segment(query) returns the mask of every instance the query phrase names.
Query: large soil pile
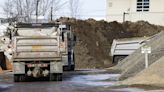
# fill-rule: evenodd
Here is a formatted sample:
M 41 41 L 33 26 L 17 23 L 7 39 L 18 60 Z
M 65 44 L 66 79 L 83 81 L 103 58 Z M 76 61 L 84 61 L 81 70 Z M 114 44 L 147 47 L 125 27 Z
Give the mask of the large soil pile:
M 145 62 L 144 54 L 141 54 L 141 48 L 140 48 L 137 50 L 119 63 L 119 64 L 115 66 L 115 68 L 121 70 L 122 72 L 120 79 L 125 79 L 127 78 L 135 75 L 144 69 L 144 60 Z M 164 56 L 164 51 L 163 53 L 164 47 L 164 31 L 161 31 L 161 32 L 153 36 L 148 40 L 146 41 L 148 42 L 145 42 L 147 46 L 150 46 L 152 51 L 149 55 L 149 65 L 150 65 L 163 56 Z
M 3 71 L 1 67 L 0 68 L 0 74 L 4 72 Z
M 74 32 L 77 38 L 77 43 L 75 49 L 76 68 L 78 69 L 87 68 L 91 69 L 96 68 L 103 68 L 112 66 L 110 54 L 110 49 L 113 39 L 124 38 L 136 37 L 151 36 L 159 32 L 163 29 L 164 29 L 163 27 L 150 24 L 148 22 L 140 21 L 135 23 L 131 22 L 126 22 L 122 24 L 117 22 L 111 22 L 109 23 L 105 21 L 96 21 L 92 19 L 84 20 L 78 20 L 66 18 L 61 18 L 59 20 L 71 25 Z
M 122 82 L 125 84 L 131 85 L 132 84 L 143 84 L 152 85 L 150 84 L 155 85 L 164 84 L 164 56 L 158 60 L 149 67 L 148 68 L 143 70 L 143 71 L 139 73 L 135 76 L 124 81 Z

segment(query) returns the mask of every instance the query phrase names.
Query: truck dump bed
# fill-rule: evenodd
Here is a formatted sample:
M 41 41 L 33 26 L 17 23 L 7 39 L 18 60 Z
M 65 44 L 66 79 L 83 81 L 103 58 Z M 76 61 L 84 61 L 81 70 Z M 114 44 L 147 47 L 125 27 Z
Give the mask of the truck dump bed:
M 60 41 L 59 39 L 58 30 L 56 26 L 57 25 L 51 24 L 18 24 L 16 30 L 17 30 L 15 34 L 17 35 L 15 36 L 14 36 L 12 40 L 14 49 L 14 53 L 13 57 L 14 61 L 31 61 L 42 60 L 46 61 L 53 60 L 61 60 L 61 56 L 59 46 Z
M 62 55 L 60 49 L 60 45 L 59 47 L 61 37 L 60 36 L 60 29 L 54 24 L 17 24 L 17 26 L 13 28 L 11 27 L 12 42 L 13 54 L 14 77 L 14 81 L 17 82 L 28 81 L 29 78 L 29 81 L 32 77 L 32 80 L 43 78 L 44 80 L 57 81 L 61 81 L 62 79 L 63 68 L 62 61 Z
M 147 39 L 149 37 L 141 37 L 139 38 L 130 38 L 118 39 L 114 39 L 112 44 L 111 51 L 111 56 L 118 55 L 128 55 L 132 53 L 140 47 L 142 46 L 141 42 Z
M 24 61 L 41 60 L 57 60 L 61 59 L 61 56 L 59 52 L 59 47 L 58 38 L 56 37 L 15 37 L 14 40 L 14 46 L 15 44 L 14 49 L 14 60 L 19 61 Z
M 147 37 L 140 37 L 138 38 L 130 38 L 118 39 L 114 39 L 112 45 L 111 50 L 111 54 L 110 54 L 113 58 L 113 63 L 117 63 L 121 61 L 129 55 L 133 53 L 134 51 L 135 53 L 135 49 L 136 50 L 142 46 L 144 41 L 149 38 Z

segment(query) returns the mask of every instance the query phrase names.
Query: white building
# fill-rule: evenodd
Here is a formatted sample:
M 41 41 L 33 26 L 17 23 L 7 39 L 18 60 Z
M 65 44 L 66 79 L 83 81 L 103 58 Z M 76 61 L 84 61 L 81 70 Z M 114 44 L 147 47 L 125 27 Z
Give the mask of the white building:
M 153 24 L 162 25 L 164 25 L 164 0 L 107 0 L 107 13 L 106 17 L 107 21 L 119 21 L 117 22 L 130 21 L 135 22 L 141 20 L 147 21 Z
M 6 23 L 7 22 L 7 18 L 4 14 L 0 14 L 0 24 Z

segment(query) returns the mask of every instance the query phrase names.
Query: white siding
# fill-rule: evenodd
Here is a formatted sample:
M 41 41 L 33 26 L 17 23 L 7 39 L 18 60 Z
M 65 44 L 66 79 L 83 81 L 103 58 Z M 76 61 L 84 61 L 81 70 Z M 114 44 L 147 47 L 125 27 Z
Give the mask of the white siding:
M 150 0 L 150 12 L 164 12 L 164 0 Z
M 128 11 L 129 8 L 130 10 L 130 4 L 131 6 L 130 1 L 131 0 L 107 0 L 107 20 L 112 21 L 118 20 L 116 21 L 121 22 L 122 22 L 123 18 L 123 12 Z M 112 4 L 112 6 L 108 6 L 110 5 L 111 2 Z
M 164 25 L 164 4 L 163 6 L 164 0 L 150 0 L 150 5 L 149 12 L 136 12 L 136 9 L 137 5 L 136 7 L 137 0 L 107 0 L 107 21 L 114 21 L 123 22 L 123 12 L 125 12 L 130 13 L 125 15 L 125 20 L 127 21 L 131 21 L 135 22 L 140 20 L 144 20 L 149 22 L 153 24 L 162 25 Z M 108 6 L 109 2 L 112 2 L 113 4 L 113 6 L 111 7 Z

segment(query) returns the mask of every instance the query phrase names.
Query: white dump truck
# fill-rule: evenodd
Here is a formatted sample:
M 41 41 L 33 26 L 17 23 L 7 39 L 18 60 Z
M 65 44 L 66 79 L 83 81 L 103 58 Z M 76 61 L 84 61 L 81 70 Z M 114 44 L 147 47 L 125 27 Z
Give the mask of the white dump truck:
M 122 60 L 126 57 L 131 54 L 136 50 L 142 46 L 143 44 L 142 45 L 143 41 L 144 41 L 149 38 L 147 37 L 141 37 L 137 38 L 128 38 L 118 39 L 114 39 L 111 47 L 111 54 L 110 54 L 113 58 L 113 63 L 117 63 Z
M 17 23 L 17 24 L 9 28 L 8 30 L 11 34 L 13 54 L 13 63 L 14 77 L 14 81 L 17 82 L 26 81 L 30 79 L 31 80 L 44 79 L 52 81 L 60 81 L 62 80 L 63 66 L 62 54 L 60 49 L 61 44 L 60 39 L 62 38 L 61 35 L 62 35 L 61 30 L 59 27 L 59 24 L 49 23 L 41 23 L 43 24 L 36 23 L 30 24 L 32 23 Z
M 74 48 L 76 40 L 76 37 L 73 33 L 70 26 L 62 25 L 59 26 L 61 34 L 60 43 L 60 50 L 62 54 L 63 69 L 65 71 L 73 71 L 75 68 L 75 63 Z

